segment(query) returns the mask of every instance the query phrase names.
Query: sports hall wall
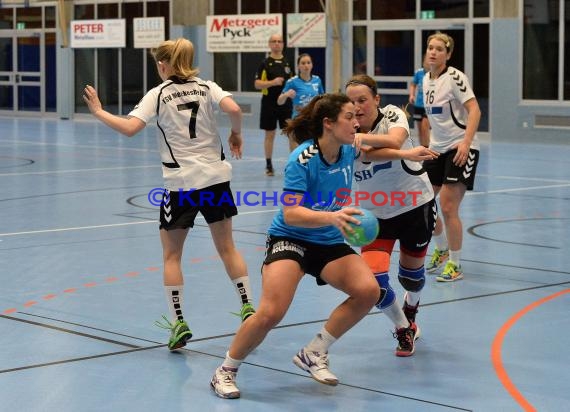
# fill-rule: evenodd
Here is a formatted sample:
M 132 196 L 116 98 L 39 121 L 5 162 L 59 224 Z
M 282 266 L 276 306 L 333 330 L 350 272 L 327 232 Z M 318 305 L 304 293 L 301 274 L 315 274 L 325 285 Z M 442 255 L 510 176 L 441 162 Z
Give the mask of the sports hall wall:
M 522 10 L 525 0 L 489 0 L 492 10 L 489 31 L 489 99 L 488 113 L 490 138 L 494 141 L 570 143 L 570 100 L 554 101 L 523 100 L 521 89 L 523 78 L 523 33 Z M 205 78 L 213 78 L 214 68 L 214 59 L 212 54 L 206 52 L 206 35 L 205 18 L 208 13 L 209 0 L 171 0 L 172 24 L 169 37 L 184 36 L 191 39 L 197 46 L 196 64 L 201 70 L 200 75 Z M 61 118 L 79 117 L 73 110 L 74 106 L 73 101 L 80 95 L 74 89 L 73 75 L 75 63 L 72 50 L 61 47 L 61 34 L 58 30 L 56 55 L 57 59 L 57 116 Z M 351 74 L 352 48 L 349 42 L 352 27 L 348 19 L 348 2 L 340 1 L 347 7 L 340 15 L 340 36 L 342 40 L 341 60 L 339 64 L 343 83 Z M 244 110 L 244 127 L 254 129 L 258 128 L 258 118 L 260 99 L 259 92 L 234 93 L 235 98 Z M 326 49 L 326 65 L 324 82 L 328 91 L 332 91 L 331 87 L 334 83 L 332 77 L 334 63 L 331 49 Z M 15 4 L 25 7 L 26 4 L 61 4 L 55 1 L 47 1 L 1 0 L 0 8 Z M 566 42 L 570 36 L 570 24 L 566 16 Z M 332 30 L 328 29 L 328 44 L 332 44 Z M 227 126 L 225 117 L 220 117 L 221 126 Z M 569 66 L 570 55 L 567 55 L 565 66 Z M 64 2 L 68 8 L 72 2 Z M 546 47 L 543 43 L 536 47 Z

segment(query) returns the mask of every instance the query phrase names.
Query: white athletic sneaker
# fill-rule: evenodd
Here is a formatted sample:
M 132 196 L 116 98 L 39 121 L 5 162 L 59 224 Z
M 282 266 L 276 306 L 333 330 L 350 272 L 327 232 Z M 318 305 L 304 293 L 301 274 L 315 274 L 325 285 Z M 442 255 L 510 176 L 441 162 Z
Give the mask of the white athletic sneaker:
M 328 353 L 321 354 L 317 352 L 308 351 L 303 348 L 293 357 L 293 363 L 300 368 L 310 373 L 312 378 L 321 383 L 333 386 L 338 385 L 338 378 L 328 369 Z
M 219 397 L 227 399 L 234 399 L 240 397 L 240 392 L 235 383 L 237 369 L 221 366 L 216 369 L 214 374 L 210 383 L 211 386 L 214 391 Z

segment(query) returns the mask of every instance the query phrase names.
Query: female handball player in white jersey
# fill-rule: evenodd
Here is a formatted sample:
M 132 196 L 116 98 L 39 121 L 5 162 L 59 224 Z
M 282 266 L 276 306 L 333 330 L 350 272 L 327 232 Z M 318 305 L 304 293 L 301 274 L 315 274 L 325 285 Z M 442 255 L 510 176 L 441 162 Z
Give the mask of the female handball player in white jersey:
M 162 196 L 159 232 L 163 250 L 164 270 L 164 284 L 171 320 L 166 317 L 158 325 L 170 330 L 169 349 L 174 350 L 185 346 L 192 334 L 182 314 L 184 281 L 181 266 L 181 261 L 185 239 L 199 211 L 208 224 L 216 248 L 237 291 L 241 307 L 242 322 L 254 313 L 249 278 L 245 261 L 234 245 L 232 234 L 232 217 L 238 214 L 230 187 L 231 165 L 226 161 L 215 118 L 215 110 L 219 108 L 228 115 L 231 123 L 231 130 L 228 142 L 231 154 L 238 159 L 242 157 L 241 110 L 229 93 L 222 90 L 216 83 L 198 78 L 198 69 L 193 67 L 194 47 L 189 40 L 181 38 L 163 42 L 156 48 L 151 50 L 162 83 L 149 91 L 126 117 L 116 116 L 104 110 L 95 89 L 89 85 L 85 87 L 83 97 L 93 115 L 108 126 L 125 135 L 133 136 L 155 120 L 158 127 L 158 139 L 165 188 Z
M 379 221 L 380 230 L 377 239 L 369 245 L 362 247 L 362 256 L 372 270 L 381 288 L 381 297 L 376 306 L 388 316 L 395 326 L 394 336 L 399 341 L 395 352 L 397 356 L 412 356 L 415 350 L 415 342 L 420 332 L 415 320 L 420 300 L 420 293 L 425 283 L 424 261 L 435 223 L 436 209 L 433 191 L 427 175 L 420 163 L 403 159 L 405 153 L 425 155 L 415 160 L 434 158 L 438 155 L 423 146 L 413 147 L 407 117 L 404 111 L 393 105 L 381 107 L 376 81 L 368 75 L 355 75 L 346 84 L 346 93 L 355 105 L 355 111 L 360 127 L 356 140 L 380 150 L 366 151 L 366 155 L 355 161 L 355 189 L 362 200 L 359 206 L 372 211 Z M 400 247 L 398 279 L 406 292 L 402 309 L 389 281 L 390 258 L 397 239 Z
M 442 154 L 438 159 L 424 162 L 424 167 L 427 171 L 437 197 L 438 193 L 443 221 L 438 217 L 434 235 L 435 250 L 427 267 L 427 273 L 437 273 L 445 263 L 443 271 L 436 276 L 437 281 L 451 282 L 464 278 L 460 261 L 463 236 L 462 224 L 459 214 L 459 209 L 466 191 L 473 189 L 479 154 L 480 145 L 476 134 L 481 116 L 479 105 L 466 75 L 456 68 L 447 65 L 454 48 L 454 40 L 446 33 L 436 33 L 428 37 L 426 55 L 430 70 L 423 78 L 424 105 L 431 128 L 430 148 Z

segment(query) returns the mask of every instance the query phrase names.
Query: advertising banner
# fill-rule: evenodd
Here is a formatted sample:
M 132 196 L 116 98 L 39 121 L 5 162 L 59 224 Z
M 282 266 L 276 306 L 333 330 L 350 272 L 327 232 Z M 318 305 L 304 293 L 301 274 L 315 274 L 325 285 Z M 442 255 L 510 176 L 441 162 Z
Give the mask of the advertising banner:
M 72 48 L 121 48 L 126 47 L 126 26 L 125 19 L 105 19 L 101 20 L 75 20 L 70 23 L 71 40 L 70 44 Z
M 207 16 L 206 24 L 207 34 L 207 52 L 268 52 L 268 40 L 271 35 L 277 33 L 282 34 L 283 18 L 282 14 L 246 14 L 242 15 L 219 15 Z
M 156 47 L 165 40 L 165 22 L 164 17 L 148 17 L 146 18 L 133 18 L 133 34 L 134 48 L 151 48 Z
M 296 14 L 287 14 L 287 37 L 286 41 L 287 47 L 326 47 L 326 17 L 325 13 L 300 13 Z

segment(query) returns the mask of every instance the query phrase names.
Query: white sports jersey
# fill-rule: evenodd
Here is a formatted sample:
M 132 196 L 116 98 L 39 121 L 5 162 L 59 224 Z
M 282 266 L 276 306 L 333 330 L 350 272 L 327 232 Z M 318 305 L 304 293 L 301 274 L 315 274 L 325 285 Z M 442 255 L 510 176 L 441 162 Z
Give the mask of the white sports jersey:
M 379 161 L 364 163 L 359 159 L 355 163 L 355 190 L 361 194 L 355 193 L 353 199 L 361 198 L 369 194 L 369 199 L 360 201 L 360 207 L 371 210 L 379 219 L 388 219 L 402 214 L 427 203 L 433 199 L 434 193 L 427 174 L 420 163 L 404 160 L 377 162 Z M 401 148 L 410 150 L 413 146 L 409 133 L 408 121 L 403 111 L 394 105 L 389 105 L 379 109 L 379 113 L 372 130 L 368 133 L 375 134 L 387 134 L 390 129 L 394 127 L 404 128 L 408 134 Z
M 221 100 L 231 94 L 222 90 L 216 83 L 194 77 L 188 80 L 182 80 L 172 77 L 147 93 L 129 114 L 140 119 L 147 124 L 156 118 L 160 132 L 157 137 L 163 168 L 163 176 L 166 188 L 170 190 L 180 190 L 200 189 L 231 180 L 231 164 L 225 160 L 221 140 L 218 132 L 215 114 Z
M 468 113 L 463 104 L 467 101 L 475 97 L 466 75 L 454 67 L 447 67 L 436 80 L 431 79 L 431 75 L 428 71 L 423 79 L 424 105 L 431 128 L 430 143 L 430 148 L 441 153 L 445 153 L 464 138 Z M 479 151 L 479 142 L 476 133 L 470 147 Z

